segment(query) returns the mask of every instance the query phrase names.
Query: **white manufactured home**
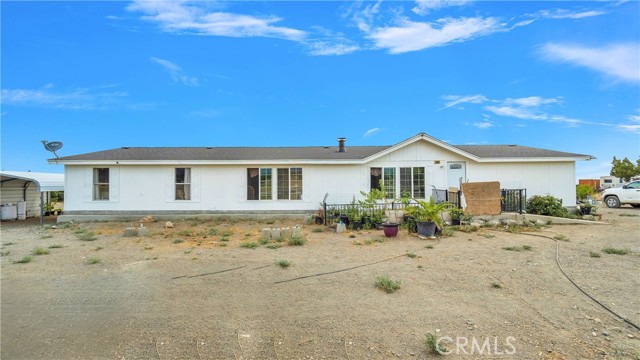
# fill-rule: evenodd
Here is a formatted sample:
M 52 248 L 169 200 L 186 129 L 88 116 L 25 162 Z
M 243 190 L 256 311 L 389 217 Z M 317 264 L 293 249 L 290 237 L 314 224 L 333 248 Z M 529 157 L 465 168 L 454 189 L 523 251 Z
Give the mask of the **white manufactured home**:
M 513 145 L 452 145 L 421 133 L 393 146 L 345 146 L 345 138 L 333 146 L 293 147 L 204 147 L 150 148 L 128 147 L 64 157 L 50 161 L 65 165 L 65 212 L 66 216 L 83 215 L 200 214 L 225 213 L 286 213 L 314 211 L 328 194 L 333 202 L 350 201 L 354 196 L 359 199 L 361 190 L 366 191 L 383 183 L 392 196 L 408 190 L 416 198 L 429 198 L 432 188 L 445 189 L 460 186 L 460 182 L 499 181 L 502 188 L 526 189 L 528 196 L 549 194 L 561 198 L 567 206 L 575 205 L 575 161 L 590 160 L 591 156 Z

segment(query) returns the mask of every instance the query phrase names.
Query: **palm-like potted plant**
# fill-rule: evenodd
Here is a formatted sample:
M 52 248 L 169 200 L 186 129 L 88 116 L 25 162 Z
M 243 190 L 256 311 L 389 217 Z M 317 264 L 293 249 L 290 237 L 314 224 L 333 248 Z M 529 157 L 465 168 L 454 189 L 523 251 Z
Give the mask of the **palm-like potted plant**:
M 431 237 L 435 236 L 437 226 L 442 226 L 444 222 L 442 218 L 442 213 L 453 206 L 449 203 L 436 203 L 431 197 L 429 202 L 422 200 L 415 200 L 416 205 L 409 208 L 408 210 L 416 220 L 417 225 L 418 235 L 427 237 Z

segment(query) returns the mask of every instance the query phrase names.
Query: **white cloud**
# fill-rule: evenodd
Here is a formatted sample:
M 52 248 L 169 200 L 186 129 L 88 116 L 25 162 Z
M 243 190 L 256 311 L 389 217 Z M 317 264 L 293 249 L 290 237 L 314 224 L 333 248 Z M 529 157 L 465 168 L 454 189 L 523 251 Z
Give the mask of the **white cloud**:
M 630 115 L 626 117 L 628 118 L 627 119 L 632 122 L 639 123 L 640 123 L 640 115 Z
M 274 25 L 283 20 L 277 16 L 264 16 L 260 17 L 248 15 L 215 11 L 211 11 L 205 8 L 204 4 L 188 4 L 183 1 L 174 2 L 164 1 L 148 1 L 136 0 L 126 8 L 130 11 L 143 13 L 142 19 L 156 23 L 166 32 L 177 33 L 190 33 L 202 35 L 234 37 L 268 37 L 299 41 L 305 38 L 306 32 L 292 28 Z
M 392 54 L 397 54 L 425 49 L 433 47 L 444 46 L 453 43 L 460 42 L 487 35 L 504 30 L 504 24 L 498 22 L 497 18 L 484 18 L 480 17 L 468 18 L 446 18 L 440 19 L 433 23 L 411 21 L 405 18 L 399 20 L 399 24 L 395 26 L 377 28 L 370 31 L 366 36 L 374 41 L 376 47 L 386 49 Z
M 579 66 L 585 67 L 604 74 L 618 80 L 628 82 L 640 82 L 640 69 L 637 64 L 640 64 L 640 44 L 636 43 L 624 43 L 611 45 L 600 47 L 588 47 L 580 45 L 552 43 L 547 43 L 542 48 L 542 54 L 549 59 L 568 63 Z
M 354 42 L 345 37 L 342 33 L 332 31 L 323 27 L 315 26 L 312 30 L 317 34 L 317 38 L 311 38 L 305 41 L 309 50 L 309 54 L 319 56 L 326 56 L 345 55 L 360 50 L 360 47 Z
M 363 134 L 364 139 L 370 137 L 379 132 L 383 130 L 382 128 L 373 128 L 368 130 Z
M 472 124 L 473 126 L 478 128 L 481 129 L 486 129 L 490 128 L 494 126 L 494 124 L 488 121 L 484 121 L 482 122 L 476 122 Z
M 113 85 L 95 88 L 78 88 L 67 91 L 57 91 L 52 90 L 53 86 L 50 84 L 40 89 L 2 89 L 0 98 L 2 104 L 9 105 L 38 106 L 48 107 L 61 109 L 86 110 L 105 109 L 108 105 L 119 101 L 123 98 L 129 95 L 125 92 L 102 92 L 97 90 L 105 88 L 113 87 Z
M 535 120 L 543 120 L 547 119 L 547 117 L 536 113 L 532 110 L 523 108 L 508 106 L 485 106 L 484 109 L 493 113 L 500 116 L 512 117 L 520 119 Z
M 623 124 L 617 126 L 618 129 L 625 132 L 630 132 L 634 134 L 639 134 L 640 136 L 640 124 Z
M 629 115 L 625 118 L 631 123 L 625 124 L 621 124 L 617 126 L 617 129 L 624 132 L 630 132 L 634 134 L 640 134 L 640 115 Z M 637 110 L 640 112 L 640 109 Z
M 460 104 L 467 103 L 472 103 L 477 104 L 489 101 L 485 96 L 481 95 L 474 95 L 462 96 L 452 95 L 443 96 L 443 99 L 449 100 L 442 109 L 449 108 Z
M 504 100 L 504 104 L 510 104 L 527 107 L 537 107 L 548 104 L 560 103 L 561 98 L 544 98 L 537 96 L 530 96 L 532 97 L 518 98 L 508 98 Z
M 310 49 L 309 54 L 319 56 L 344 55 L 357 51 L 361 48 L 355 44 L 333 43 L 321 41 L 319 42 L 313 42 L 308 44 Z
M 539 15 L 544 18 L 555 19 L 580 19 L 590 17 L 599 16 L 607 13 L 603 11 L 592 10 L 586 11 L 577 11 L 577 12 L 564 9 L 554 9 L 552 10 L 543 10 L 539 12 Z
M 441 97 L 447 101 L 442 109 L 450 108 L 464 103 L 473 104 L 485 104 L 482 109 L 499 116 L 525 120 L 541 121 L 555 123 L 560 123 L 567 127 L 575 127 L 585 125 L 591 125 L 607 127 L 615 127 L 616 125 L 609 123 L 587 121 L 547 112 L 546 109 L 552 105 L 558 105 L 562 103 L 563 97 L 547 98 L 537 96 L 523 97 L 519 98 L 491 99 L 479 94 L 465 96 L 451 95 Z M 490 116 L 486 114 L 482 114 L 484 121 L 469 124 L 479 128 L 488 128 L 495 126 L 493 122 L 489 120 Z M 631 120 L 640 122 L 640 116 L 632 115 L 628 117 Z M 521 123 L 512 126 L 525 127 Z
M 179 82 L 185 85 L 195 86 L 199 86 L 199 80 L 195 77 L 186 75 L 181 67 L 174 63 L 168 60 L 154 57 L 149 58 L 156 63 L 162 66 L 166 72 L 170 75 L 174 82 Z
M 361 3 L 354 3 L 354 6 L 349 10 L 349 14 L 353 13 L 353 19 L 358 29 L 366 33 L 368 33 L 371 29 L 371 25 L 378 14 L 380 10 L 380 5 L 383 1 L 378 1 L 374 4 L 369 4 L 361 10 L 359 8 Z
M 461 6 L 467 4 L 471 2 L 471 0 L 417 0 L 415 7 L 410 10 L 419 15 L 425 15 L 432 11 L 447 7 L 457 6 Z

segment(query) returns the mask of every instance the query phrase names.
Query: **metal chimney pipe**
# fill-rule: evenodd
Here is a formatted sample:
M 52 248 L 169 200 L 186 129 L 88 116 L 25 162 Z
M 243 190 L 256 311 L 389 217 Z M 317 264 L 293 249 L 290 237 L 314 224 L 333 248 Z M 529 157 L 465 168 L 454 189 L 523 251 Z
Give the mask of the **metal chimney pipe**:
M 338 138 L 338 143 L 339 145 L 338 152 L 346 152 L 345 146 L 346 138 L 340 137 L 342 138 Z

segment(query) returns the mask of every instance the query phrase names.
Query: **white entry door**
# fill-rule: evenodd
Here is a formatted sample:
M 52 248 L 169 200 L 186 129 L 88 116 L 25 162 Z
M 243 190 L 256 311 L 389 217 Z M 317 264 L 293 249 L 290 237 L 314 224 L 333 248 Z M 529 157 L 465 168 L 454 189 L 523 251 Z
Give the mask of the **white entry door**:
M 447 183 L 449 187 L 459 188 L 460 181 L 465 182 L 466 180 L 466 162 L 447 162 Z

